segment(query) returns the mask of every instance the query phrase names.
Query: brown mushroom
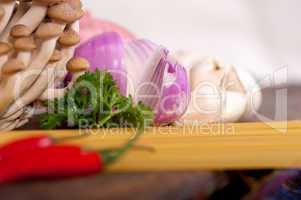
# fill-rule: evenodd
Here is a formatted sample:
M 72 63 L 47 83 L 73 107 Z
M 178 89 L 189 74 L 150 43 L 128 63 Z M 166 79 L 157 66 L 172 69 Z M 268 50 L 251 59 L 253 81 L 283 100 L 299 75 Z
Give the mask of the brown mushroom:
M 57 88 L 53 86 L 51 86 L 38 98 L 41 100 L 51 100 L 57 98 L 62 98 L 65 94 L 73 85 L 77 78 L 82 75 L 86 71 L 83 71 L 79 72 L 74 72 L 72 78 L 67 87 L 63 88 Z M 63 81 L 65 77 L 66 69 L 66 65 L 69 59 L 72 58 L 73 54 L 74 54 L 75 46 L 70 46 L 72 47 L 66 47 L 62 49 L 60 53 L 63 55 L 62 59 L 57 63 L 56 72 L 55 71 L 56 76 L 55 79 L 59 81 Z M 76 30 L 78 33 L 79 29 L 79 22 L 77 21 L 69 25 L 69 29 Z
M 61 25 L 60 25 L 56 23 L 42 23 L 39 27 L 35 33 L 35 35 L 39 38 L 43 40 L 55 37 L 57 37 L 62 33 L 62 29 Z
M 86 59 L 82 58 L 72 58 L 67 64 L 67 70 L 70 72 L 75 73 L 79 72 L 86 71 L 90 68 L 90 64 L 89 63 Z
M 79 23 L 78 19 L 83 15 L 82 5 L 80 0 L 0 0 L 0 86 L 0 97 L 0 130 L 11 130 L 27 122 L 29 116 L 19 117 L 18 111 L 23 110 L 24 114 L 27 108 L 36 107 L 32 103 L 47 91 L 55 91 L 53 96 L 46 95 L 47 98 L 54 96 L 63 96 L 69 87 L 57 89 L 57 83 L 60 82 L 67 72 L 66 65 L 68 60 L 73 56 L 77 43 L 79 43 L 79 36 L 77 26 Z M 89 67 L 89 63 L 83 59 L 78 58 L 70 60 L 69 65 L 69 70 L 73 73 L 72 81 L 85 72 Z M 6 119 L 4 125 L 3 127 L 3 119 Z M 49 81 L 49 75 L 53 78 Z M 14 92 L 17 86 L 18 91 Z M 62 36 L 65 29 L 67 31 Z M 60 51 L 55 49 L 60 47 Z
M 11 30 L 10 35 L 13 37 L 26 37 L 31 35 L 31 30 L 26 26 L 22 24 L 17 24 L 19 25 L 15 25 Z
M 31 51 L 37 48 L 37 47 L 33 38 L 34 37 L 23 37 L 16 39 L 14 43 L 14 48 L 18 51 Z
M 21 71 L 25 69 L 26 66 L 25 66 L 23 62 L 22 62 L 17 59 L 12 59 L 8 60 L 3 66 L 2 69 L 2 73 L 6 75 L 9 75 L 14 74 Z
M 49 8 L 48 11 L 48 16 L 53 19 L 56 20 L 64 22 L 69 24 L 81 18 L 84 13 L 82 9 L 79 9 L 72 6 L 71 4 L 67 3 L 60 3 L 62 4 L 55 5 Z
M 79 43 L 80 41 L 80 37 L 78 33 L 76 31 L 72 30 L 69 30 L 65 32 L 60 36 L 59 41 L 59 43 L 63 46 L 73 46 Z

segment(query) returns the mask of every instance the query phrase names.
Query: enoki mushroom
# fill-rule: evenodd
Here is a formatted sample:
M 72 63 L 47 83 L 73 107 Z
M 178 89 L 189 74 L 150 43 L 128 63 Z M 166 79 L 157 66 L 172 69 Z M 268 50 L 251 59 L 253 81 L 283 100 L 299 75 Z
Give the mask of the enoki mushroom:
M 8 131 L 19 127 L 27 123 L 34 112 L 35 108 L 33 102 L 40 100 L 44 100 L 56 98 L 63 96 L 70 85 L 65 88 L 56 88 L 62 82 L 67 72 L 73 73 L 73 80 L 69 83 L 72 84 L 78 76 L 85 72 L 89 67 L 88 63 L 84 60 L 80 58 L 72 58 L 76 47 L 80 41 L 79 32 L 79 20 L 83 14 L 82 5 L 80 0 L 35 0 L 31 1 L 27 0 L 0 0 L 0 131 Z

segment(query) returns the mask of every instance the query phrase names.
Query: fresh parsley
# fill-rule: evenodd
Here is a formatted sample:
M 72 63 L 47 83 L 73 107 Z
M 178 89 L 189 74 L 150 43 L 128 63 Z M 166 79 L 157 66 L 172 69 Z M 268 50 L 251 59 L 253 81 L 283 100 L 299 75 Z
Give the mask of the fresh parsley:
M 141 102 L 135 104 L 131 96 L 127 97 L 121 95 L 118 87 L 116 83 L 109 72 L 97 70 L 96 72 L 87 72 L 78 78 L 63 98 L 53 100 L 44 102 L 44 105 L 48 108 L 48 112 L 41 115 L 40 126 L 45 129 L 67 128 L 99 128 L 136 127 L 138 128 L 147 126 L 153 122 L 154 115 L 151 109 L 146 106 Z

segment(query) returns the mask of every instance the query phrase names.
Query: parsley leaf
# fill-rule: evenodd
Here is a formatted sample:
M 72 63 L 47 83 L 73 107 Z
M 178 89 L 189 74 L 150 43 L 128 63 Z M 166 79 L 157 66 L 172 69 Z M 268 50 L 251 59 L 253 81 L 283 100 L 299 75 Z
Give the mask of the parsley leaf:
M 40 126 L 45 129 L 66 128 L 114 128 L 119 127 L 123 128 L 128 127 L 145 127 L 153 122 L 154 115 L 151 109 L 146 106 L 141 102 L 135 104 L 131 96 L 127 97 L 121 95 L 118 87 L 116 83 L 109 72 L 97 70 L 96 72 L 87 72 L 76 80 L 73 86 L 71 87 L 63 98 L 44 102 L 44 106 L 48 107 L 48 112 L 41 115 L 40 118 Z

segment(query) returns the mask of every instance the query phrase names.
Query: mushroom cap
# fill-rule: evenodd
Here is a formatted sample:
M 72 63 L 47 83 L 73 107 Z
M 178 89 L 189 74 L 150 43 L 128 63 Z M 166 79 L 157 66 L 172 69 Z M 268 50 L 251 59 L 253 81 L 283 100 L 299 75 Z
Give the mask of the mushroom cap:
M 12 59 L 8 60 L 3 66 L 2 69 L 2 73 L 7 75 L 14 74 L 25 69 L 26 66 L 25 66 L 23 62 L 17 59 Z
M 31 30 L 26 26 L 22 24 L 17 24 L 19 25 L 14 25 L 16 26 L 12 27 L 10 34 L 13 37 L 26 37 L 31 35 Z
M 62 29 L 60 25 L 56 23 L 42 23 L 40 25 L 35 33 L 36 37 L 40 39 L 48 39 L 59 36 L 62 32 Z
M 37 48 L 37 47 L 33 38 L 34 37 L 20 37 L 22 38 L 17 38 L 14 43 L 14 48 L 19 51 L 31 51 Z
M 0 55 L 3 55 L 9 53 L 12 49 L 12 45 L 9 43 L 4 42 L 0 42 Z
M 79 72 L 86 71 L 90 68 L 90 64 L 89 63 L 86 59 L 82 58 L 72 58 L 67 64 L 67 70 L 70 72 L 76 72 L 74 73 Z
M 72 30 L 69 30 L 65 32 L 60 36 L 59 41 L 59 43 L 64 46 L 72 46 L 78 44 L 80 41 L 80 37 L 78 33 L 76 31 Z
M 58 50 L 56 49 L 53 53 L 49 61 L 50 63 L 59 61 L 59 59 L 60 61 L 62 57 L 62 53 Z
M 64 22 L 69 24 L 81 18 L 84 13 L 82 9 L 77 8 L 68 3 L 60 3 L 62 4 L 55 5 L 49 8 L 48 11 L 48 16 L 53 19 L 56 20 Z

